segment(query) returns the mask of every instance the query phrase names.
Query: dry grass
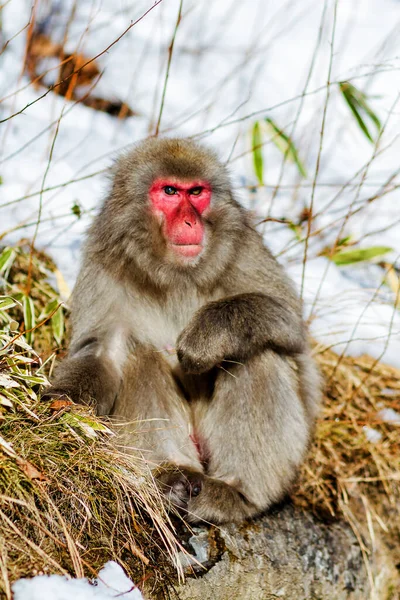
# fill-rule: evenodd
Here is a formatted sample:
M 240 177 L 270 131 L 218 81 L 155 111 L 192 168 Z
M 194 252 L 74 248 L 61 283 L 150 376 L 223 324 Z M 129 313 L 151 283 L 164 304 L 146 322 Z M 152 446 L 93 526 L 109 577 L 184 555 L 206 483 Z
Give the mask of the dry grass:
M 367 558 L 370 548 L 374 547 L 376 531 L 394 547 L 396 561 L 400 561 L 400 426 L 383 421 L 379 413 L 384 408 L 393 409 L 400 416 L 400 371 L 377 361 L 369 356 L 339 358 L 333 351 L 316 348 L 316 357 L 325 380 L 324 404 L 321 416 L 317 424 L 314 442 L 307 461 L 303 468 L 297 487 L 292 497 L 295 503 L 314 511 L 325 519 L 343 518 L 349 522 Z M 372 432 L 377 441 L 369 441 L 368 436 Z M 364 538 L 366 530 L 369 539 Z
M 54 266 L 45 257 L 35 253 L 32 258 L 22 245 L 6 267 L 0 267 L 4 292 L 21 302 L 0 311 L 0 588 L 9 599 L 12 581 L 21 576 L 30 576 L 40 572 L 67 573 L 78 576 L 93 576 L 107 559 L 115 558 L 138 584 L 145 578 L 148 585 L 156 587 L 177 574 L 170 560 L 177 548 L 173 527 L 150 475 L 140 460 L 123 455 L 114 448 L 110 431 L 82 407 L 39 401 L 38 393 L 57 353 L 63 352 L 64 335 L 59 320 L 49 306 L 66 313 L 47 278 L 54 275 Z M 339 359 L 332 351 L 315 347 L 316 356 L 326 381 L 324 410 L 317 426 L 315 440 L 293 496 L 294 502 L 318 513 L 324 518 L 344 518 L 349 521 L 367 557 L 368 552 L 359 518 L 366 522 L 372 541 L 376 527 L 392 539 L 399 539 L 400 481 L 400 447 L 399 426 L 383 422 L 377 414 L 384 407 L 400 412 L 400 372 L 368 357 Z M 32 299 L 35 315 L 33 332 L 25 333 L 27 319 L 33 320 L 26 311 L 27 297 Z M 373 429 L 382 436 L 375 442 L 368 441 L 365 426 Z M 47 360 L 41 367 L 38 354 Z M 358 503 L 362 512 L 353 510 Z M 26 343 L 28 335 L 32 347 Z
M 41 387 L 47 384 L 46 372 L 50 367 L 55 353 L 62 350 L 54 338 L 60 339 L 60 321 L 48 317 L 42 325 L 40 317 L 48 306 L 58 306 L 59 299 L 47 280 L 54 267 L 45 257 L 35 253 L 32 261 L 23 245 L 17 251 L 7 268 L 1 268 L 3 293 L 17 299 L 20 303 L 3 310 L 0 297 L 0 593 L 11 599 L 11 584 L 16 578 L 42 573 L 68 573 L 78 577 L 95 575 L 107 559 L 117 559 L 137 584 L 146 578 L 148 586 L 158 587 L 170 576 L 176 577 L 176 568 L 171 560 L 179 549 L 169 517 L 149 471 L 141 460 L 121 453 L 113 446 L 111 430 L 96 420 L 87 408 L 72 406 L 65 402 L 44 402 L 37 397 Z M 36 329 L 30 333 L 33 348 L 27 342 L 26 319 L 36 322 Z M 26 313 L 27 297 L 34 307 L 35 317 Z M 49 360 L 42 366 L 35 347 Z

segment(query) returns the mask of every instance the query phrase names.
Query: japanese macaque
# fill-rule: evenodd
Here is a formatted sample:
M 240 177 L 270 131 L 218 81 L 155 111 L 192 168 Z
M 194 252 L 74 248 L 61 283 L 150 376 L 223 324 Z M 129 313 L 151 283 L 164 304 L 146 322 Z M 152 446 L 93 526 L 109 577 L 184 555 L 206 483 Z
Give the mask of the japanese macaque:
M 76 402 L 95 405 L 98 415 L 110 415 L 124 424 L 123 444 L 141 449 L 167 496 L 191 522 L 203 520 L 215 523 L 241 520 L 255 516 L 283 498 L 293 482 L 309 444 L 320 399 L 319 377 L 309 351 L 301 304 L 294 287 L 251 224 L 249 216 L 234 198 L 227 170 L 210 150 L 187 139 L 148 139 L 120 158 L 115 165 L 111 190 L 89 231 L 82 266 L 72 298 L 72 340 L 69 355 L 59 368 L 49 395 L 67 395 Z

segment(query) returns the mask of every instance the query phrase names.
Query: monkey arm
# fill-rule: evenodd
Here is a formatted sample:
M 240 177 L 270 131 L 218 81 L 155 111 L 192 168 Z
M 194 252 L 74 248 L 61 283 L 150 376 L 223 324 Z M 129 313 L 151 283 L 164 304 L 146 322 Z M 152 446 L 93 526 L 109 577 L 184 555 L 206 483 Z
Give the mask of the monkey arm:
M 191 321 L 179 336 L 177 344 L 178 357 L 184 370 L 188 372 L 197 373 L 205 372 L 224 360 L 243 362 L 262 351 L 269 348 L 279 353 L 294 354 L 303 352 L 306 346 L 306 334 L 301 315 L 281 298 L 261 293 L 245 293 L 228 297 L 222 300 L 211 302 L 197 311 Z
M 122 324 L 118 323 L 123 312 L 120 308 L 122 294 L 118 286 L 96 264 L 93 260 L 86 260 L 75 288 L 72 298 L 73 317 L 72 322 L 73 335 L 68 356 L 56 370 L 52 385 L 44 394 L 49 397 L 68 396 L 76 403 L 92 405 L 98 414 L 103 415 L 110 413 L 121 384 L 123 368 L 129 351 L 128 346 L 129 330 Z

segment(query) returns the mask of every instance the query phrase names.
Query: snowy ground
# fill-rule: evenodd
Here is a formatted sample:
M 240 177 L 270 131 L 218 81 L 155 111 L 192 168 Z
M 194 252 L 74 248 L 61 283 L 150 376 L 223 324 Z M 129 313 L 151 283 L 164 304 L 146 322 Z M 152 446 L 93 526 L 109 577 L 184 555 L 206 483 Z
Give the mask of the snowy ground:
M 239 0 L 183 0 L 183 17 L 177 32 L 160 131 L 167 135 L 190 135 L 218 148 L 222 159 L 229 161 L 238 196 L 260 221 L 267 216 L 295 220 L 313 202 L 314 221 L 304 269 L 305 245 L 286 224 L 269 222 L 259 227 L 304 294 L 306 312 L 316 339 L 337 349 L 355 354 L 366 352 L 400 367 L 400 317 L 393 291 L 384 282 L 384 268 L 371 263 L 340 268 L 318 253 L 337 239 L 349 236 L 363 247 L 385 245 L 394 249 L 384 260 L 396 266 L 400 252 L 400 193 L 398 189 L 400 166 L 400 2 L 396 0 L 302 0 L 250 0 L 244 3 Z M 168 52 L 178 12 L 180 0 L 162 0 L 157 5 L 145 0 L 79 0 L 67 36 L 66 51 L 80 51 L 90 58 L 102 52 L 151 7 L 150 12 L 96 61 L 104 71 L 95 95 L 127 101 L 138 115 L 122 121 L 50 93 L 41 98 L 46 89 L 33 87 L 22 71 L 31 0 L 8 0 L 3 9 L 0 46 L 10 40 L 1 56 L 0 85 L 0 169 L 0 230 L 9 242 L 34 235 L 40 213 L 36 245 L 47 250 L 54 258 L 71 288 L 77 273 L 82 235 L 108 187 L 104 173 L 117 151 L 153 132 L 158 118 Z M 294 140 L 308 173 L 302 180 L 294 164 L 283 164 L 283 154 L 270 142 L 264 147 L 265 187 L 258 188 L 252 165 L 249 132 L 255 120 L 271 116 Z M 370 102 L 383 124 L 383 132 L 376 146 L 364 137 L 336 85 L 346 79 L 370 95 Z M 74 2 L 68 0 L 48 2 L 38 1 L 38 20 L 45 24 L 53 37 L 60 39 Z M 75 203 L 83 210 L 80 219 L 71 211 Z M 49 7 L 57 8 L 49 21 Z
M 340 268 L 317 254 L 337 238 L 349 235 L 363 246 L 386 245 L 394 249 L 384 260 L 394 263 L 400 251 L 398 174 L 400 149 L 399 93 L 400 3 L 396 0 L 316 1 L 221 0 L 217 2 L 183 0 L 183 18 L 178 29 L 160 131 L 170 135 L 193 135 L 219 148 L 222 159 L 229 160 L 240 199 L 261 219 L 267 215 L 295 220 L 314 196 L 314 231 L 323 230 L 310 239 L 307 265 L 303 274 L 304 245 L 287 226 L 270 222 L 263 226 L 266 241 L 286 265 L 300 288 L 303 275 L 307 315 L 312 315 L 312 332 L 320 341 L 356 354 L 366 351 L 400 367 L 400 317 L 390 290 L 383 282 L 385 270 L 373 265 Z M 117 151 L 153 131 L 157 120 L 169 46 L 179 7 L 179 0 L 163 0 L 97 61 L 104 71 L 95 94 L 125 100 L 140 116 L 123 121 L 80 105 L 74 105 L 51 93 L 36 102 L 46 89 L 35 89 L 21 73 L 25 46 L 26 25 L 30 16 L 30 0 L 10 0 L 3 10 L 3 42 L 11 39 L 3 55 L 0 75 L 1 119 L 22 110 L 21 114 L 2 123 L 0 168 L 3 184 L 0 188 L 0 232 L 11 230 L 9 241 L 33 234 L 40 204 L 42 210 L 36 243 L 51 253 L 71 287 L 77 273 L 82 234 L 106 190 L 105 174 L 91 175 L 106 168 Z M 66 50 L 78 50 L 91 57 L 101 52 L 154 3 L 143 0 L 80 0 L 68 32 Z M 251 163 L 249 131 L 256 118 L 272 117 L 295 140 L 309 176 L 301 181 L 296 167 L 287 162 L 282 171 L 282 154 L 271 142 L 264 147 L 266 187 L 252 194 L 247 187 L 257 183 Z M 327 87 L 328 81 L 348 80 L 371 95 L 370 100 L 385 128 L 377 148 L 363 136 L 335 84 Z M 72 1 L 39 3 L 38 20 L 45 24 L 54 38 L 62 38 Z M 328 93 L 329 97 L 320 157 L 320 133 Z M 76 202 L 85 213 L 79 220 L 70 210 Z M 314 194 L 312 188 L 318 155 L 320 164 Z M 57 9 L 49 20 L 49 4 Z M 349 209 L 358 211 L 348 218 Z M 274 195 L 276 183 L 282 184 Z
M 143 600 L 142 594 L 126 575 L 121 567 L 117 563 L 110 561 L 103 567 L 95 581 L 91 583 L 86 579 L 68 579 L 64 576 L 54 575 L 44 575 L 29 579 L 21 579 L 13 585 L 14 600 L 71 600 L 72 596 L 74 600 L 109 600 L 113 598 L 120 598 L 124 600 Z

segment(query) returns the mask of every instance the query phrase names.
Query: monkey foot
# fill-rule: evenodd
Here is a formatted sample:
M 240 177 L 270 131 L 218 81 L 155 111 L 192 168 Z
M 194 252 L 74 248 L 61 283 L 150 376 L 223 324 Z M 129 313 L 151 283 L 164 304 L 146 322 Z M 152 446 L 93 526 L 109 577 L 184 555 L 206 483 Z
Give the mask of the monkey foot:
M 173 470 L 168 470 L 162 473 L 158 476 L 158 480 L 165 494 L 172 504 L 174 504 L 177 508 L 187 510 L 190 499 L 197 497 L 201 492 L 203 485 L 203 477 L 202 473 L 185 469 L 173 468 Z

